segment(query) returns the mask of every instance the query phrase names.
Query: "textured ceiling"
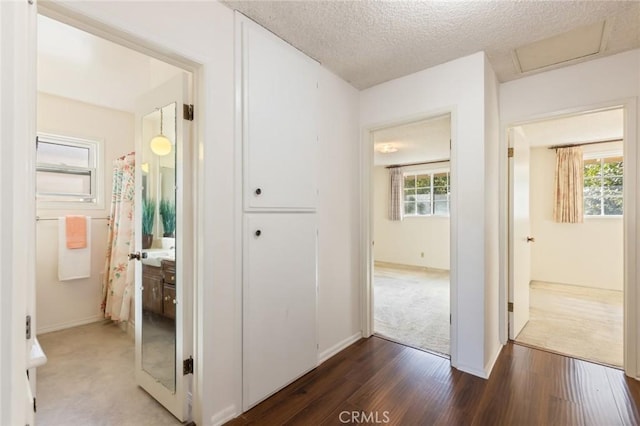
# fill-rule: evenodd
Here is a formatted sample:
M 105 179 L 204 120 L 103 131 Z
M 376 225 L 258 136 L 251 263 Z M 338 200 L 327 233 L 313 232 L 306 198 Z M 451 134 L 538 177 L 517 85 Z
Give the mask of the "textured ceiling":
M 516 72 L 512 59 L 513 49 L 578 27 L 607 19 L 608 42 L 603 52 L 588 59 L 640 47 L 640 1 L 594 1 L 270 1 L 253 0 L 249 1 L 222 1 L 229 6 L 243 13 L 318 61 L 357 88 L 362 89 L 479 51 L 486 52 L 501 82 L 511 80 L 523 75 Z

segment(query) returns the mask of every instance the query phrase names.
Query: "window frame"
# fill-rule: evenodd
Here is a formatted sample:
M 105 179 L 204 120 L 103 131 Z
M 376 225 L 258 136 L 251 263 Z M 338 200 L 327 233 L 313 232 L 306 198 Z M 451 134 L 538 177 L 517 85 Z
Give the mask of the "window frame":
M 90 193 L 85 197 L 63 192 L 39 192 L 36 185 L 36 200 L 38 208 L 64 210 L 73 208 L 80 209 L 104 209 L 104 169 L 103 165 L 104 153 L 104 144 L 102 140 L 96 140 L 80 138 L 44 133 L 38 133 L 37 138 L 35 159 L 36 163 L 35 172 L 49 172 L 73 175 L 90 175 Z M 44 143 L 88 149 L 89 155 L 89 167 L 69 166 L 43 162 L 38 162 L 38 154 L 37 150 L 40 143 Z
M 621 218 L 624 214 L 624 173 L 619 176 L 622 180 L 622 186 L 623 194 L 619 197 L 622 201 L 622 214 L 605 214 L 604 209 L 604 201 L 605 197 L 604 192 L 604 180 L 606 177 L 603 172 L 599 175 L 600 181 L 600 188 L 601 190 L 599 199 L 600 201 L 600 214 L 595 215 L 591 214 L 587 214 L 585 203 L 587 198 L 594 198 L 584 196 L 584 192 L 585 186 L 584 181 L 587 178 L 583 178 L 583 217 L 588 218 Z M 601 169 L 602 172 L 605 162 L 605 160 L 610 158 L 621 157 L 623 166 L 624 168 L 624 160 L 623 151 L 592 152 L 583 154 L 583 161 L 599 160 Z
M 439 169 L 409 171 L 403 172 L 403 200 L 402 204 L 403 212 L 403 217 L 450 217 L 451 199 L 450 201 L 451 187 L 451 175 L 450 168 L 437 168 Z M 428 175 L 430 180 L 429 191 L 430 199 L 429 198 L 430 211 L 428 214 L 419 214 L 417 206 L 418 202 L 417 199 L 412 202 L 415 204 L 415 213 L 408 214 L 405 207 L 407 202 L 404 197 L 408 188 L 404 185 L 406 177 L 415 176 L 416 185 L 413 189 L 415 190 L 417 195 L 417 175 Z M 435 175 L 441 174 L 446 172 L 447 178 L 447 190 L 446 194 L 447 214 L 435 213 L 435 207 L 434 186 L 434 179 Z

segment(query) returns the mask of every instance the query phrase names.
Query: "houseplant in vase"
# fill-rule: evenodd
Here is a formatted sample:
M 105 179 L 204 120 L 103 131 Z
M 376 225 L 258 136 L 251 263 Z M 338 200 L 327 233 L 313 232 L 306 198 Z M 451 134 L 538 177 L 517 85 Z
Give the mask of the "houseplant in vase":
M 154 199 L 143 199 L 142 206 L 142 248 L 146 249 L 150 248 L 153 242 L 153 228 L 155 216 L 156 204 Z
M 162 222 L 163 226 L 163 237 L 175 238 L 175 231 L 176 207 L 174 202 L 164 199 L 160 201 L 159 209 Z

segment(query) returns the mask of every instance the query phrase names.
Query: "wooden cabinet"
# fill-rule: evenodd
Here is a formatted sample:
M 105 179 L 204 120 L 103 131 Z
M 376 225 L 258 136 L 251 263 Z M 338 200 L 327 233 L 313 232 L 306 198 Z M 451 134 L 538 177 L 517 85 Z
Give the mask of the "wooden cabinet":
M 157 314 L 162 314 L 163 310 L 163 289 L 164 285 L 163 280 L 162 269 L 159 267 L 143 265 L 143 269 L 142 284 L 143 288 L 142 295 L 142 303 L 143 311 L 149 312 Z
M 175 289 L 176 277 L 175 261 L 163 260 L 160 267 L 147 265 L 143 265 L 143 273 L 142 280 L 143 284 L 142 301 L 142 305 L 143 311 L 164 316 L 175 320 L 175 305 L 176 293 Z
M 254 211 L 278 209 L 289 210 L 315 210 L 317 202 L 317 175 L 316 165 L 318 137 L 317 124 L 318 84 L 319 64 L 260 26 L 245 19 L 240 22 L 242 30 L 242 69 L 241 73 L 243 97 L 244 191 L 245 209 Z

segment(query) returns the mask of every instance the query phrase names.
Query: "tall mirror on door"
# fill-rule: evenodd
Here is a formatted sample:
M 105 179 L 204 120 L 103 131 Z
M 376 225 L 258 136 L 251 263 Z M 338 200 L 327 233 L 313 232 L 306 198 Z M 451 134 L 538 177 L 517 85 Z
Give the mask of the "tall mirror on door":
M 175 392 L 176 382 L 176 286 L 181 284 L 176 281 L 176 241 L 180 236 L 176 235 L 176 128 L 177 106 L 174 102 L 164 106 L 158 106 L 157 110 L 143 117 L 142 129 L 143 145 L 141 154 L 142 198 L 141 215 L 143 252 L 146 256 L 142 261 L 142 368 L 170 391 Z

